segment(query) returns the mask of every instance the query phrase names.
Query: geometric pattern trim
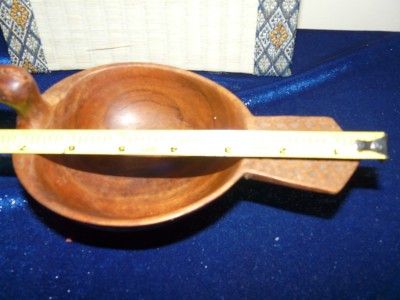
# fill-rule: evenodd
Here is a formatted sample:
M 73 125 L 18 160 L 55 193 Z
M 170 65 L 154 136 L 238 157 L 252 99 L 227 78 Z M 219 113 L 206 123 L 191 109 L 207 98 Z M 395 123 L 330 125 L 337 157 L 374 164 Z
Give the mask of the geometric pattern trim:
M 258 75 L 279 76 L 287 76 L 291 75 L 290 67 L 293 55 L 295 42 L 300 0 L 259 0 L 255 50 L 255 68 L 254 73 Z
M 30 1 L 28 0 L 0 0 L 0 26 L 3 32 L 4 37 L 8 45 L 8 50 L 12 63 L 15 65 L 23 67 L 30 72 L 34 73 L 39 72 L 49 72 L 41 41 L 39 36 L 37 27 Z

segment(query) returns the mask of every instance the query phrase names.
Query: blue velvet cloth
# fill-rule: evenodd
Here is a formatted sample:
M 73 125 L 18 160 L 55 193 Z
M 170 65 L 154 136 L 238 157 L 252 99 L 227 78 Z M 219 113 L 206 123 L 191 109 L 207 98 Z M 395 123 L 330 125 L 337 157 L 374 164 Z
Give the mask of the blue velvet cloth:
M 222 197 L 207 207 L 170 225 L 140 231 L 110 232 L 82 226 L 52 213 L 39 205 L 25 193 L 14 176 L 9 156 L 0 156 L 0 299 L 54 299 L 73 298 L 106 299 L 261 299 L 265 298 L 278 299 L 398 299 L 400 295 L 400 144 L 399 136 L 400 114 L 400 33 L 307 31 L 299 30 L 291 78 L 258 77 L 239 74 L 200 73 L 223 85 L 237 94 L 255 115 L 325 115 L 333 117 L 347 130 L 386 130 L 390 137 L 390 161 L 383 163 L 364 161 L 342 194 L 331 196 L 299 191 L 256 182 L 242 180 Z M 55 72 L 48 74 L 35 76 L 42 91 L 73 72 Z M 16 114 L 2 106 L 0 110 L 0 127 L 13 127 Z M 3 40 L 0 44 L 0 60 L 7 63 L 6 48 Z

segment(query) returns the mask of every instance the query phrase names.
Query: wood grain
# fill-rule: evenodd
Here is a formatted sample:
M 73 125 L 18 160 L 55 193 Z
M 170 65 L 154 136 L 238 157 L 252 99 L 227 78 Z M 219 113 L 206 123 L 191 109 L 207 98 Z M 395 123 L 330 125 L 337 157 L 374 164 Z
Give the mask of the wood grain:
M 81 222 L 106 226 L 142 226 L 168 221 L 189 213 L 213 201 L 225 192 L 242 177 L 251 178 L 319 192 L 335 193 L 341 190 L 357 167 L 357 162 L 345 161 L 208 158 L 158 158 L 79 156 L 14 155 L 13 160 L 16 172 L 22 184 L 35 199 L 48 208 L 64 216 Z M 19 111 L 18 128 L 91 129 L 244 129 L 305 130 L 338 130 L 338 126 L 332 119 L 321 117 L 254 117 L 234 94 L 213 82 L 193 73 L 164 66 L 145 64 L 114 64 L 80 72 L 56 84 L 40 97 L 38 90 L 32 78 L 22 70 L 12 67 L 0 67 L 0 88 L 2 101 Z

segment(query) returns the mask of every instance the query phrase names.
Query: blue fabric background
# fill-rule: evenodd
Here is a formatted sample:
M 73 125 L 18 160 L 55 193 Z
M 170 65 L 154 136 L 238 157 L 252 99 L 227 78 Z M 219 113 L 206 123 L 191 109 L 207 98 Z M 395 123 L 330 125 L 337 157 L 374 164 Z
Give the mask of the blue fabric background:
M 293 68 L 294 76 L 287 78 L 255 77 L 250 75 L 202 73 L 239 95 L 255 115 L 332 115 L 346 130 L 386 130 L 390 137 L 390 159 L 387 163 L 363 162 L 343 193 L 337 196 L 326 196 L 243 180 L 217 201 L 204 209 L 177 222 L 163 227 L 131 232 L 106 232 L 82 226 L 57 216 L 40 206 L 24 192 L 15 176 L 8 156 L 0 156 L 0 299 L 52 299 L 75 298 L 110 299 L 258 299 L 267 298 L 286 299 L 290 298 L 309 299 L 398 299 L 400 294 L 400 159 L 399 125 L 400 109 L 400 34 L 390 33 L 309 31 L 299 30 Z M 73 72 L 54 72 L 50 74 L 35 76 L 42 91 Z M 0 127 L 14 127 L 15 114 L 3 106 L 0 109 Z M 0 61 L 8 62 L 4 41 L 0 41 Z

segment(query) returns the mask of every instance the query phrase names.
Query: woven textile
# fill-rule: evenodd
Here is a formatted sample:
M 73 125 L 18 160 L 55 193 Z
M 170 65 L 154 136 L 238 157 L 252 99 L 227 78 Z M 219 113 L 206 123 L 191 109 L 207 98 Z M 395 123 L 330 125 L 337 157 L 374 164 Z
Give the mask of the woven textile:
M 38 32 L 36 23 L 30 2 L 29 0 L 0 0 L 0 26 L 3 32 L 4 37 L 8 45 L 8 50 L 12 63 L 18 66 L 21 66 L 32 72 L 48 72 L 47 64 L 42 47 L 41 41 Z
M 255 53 L 255 74 L 262 75 L 283 76 L 287 76 L 291 74 L 290 67 L 294 50 L 295 38 L 299 9 L 299 0 L 259 0 L 257 27 Z
M 131 61 L 159 63 L 195 70 L 234 72 L 276 76 L 286 76 L 291 74 L 290 67 L 293 53 L 300 0 L 201 0 L 197 1 L 185 0 L 110 1 L 98 0 L 85 1 L 75 0 L 64 1 L 44 0 L 1 0 L 1 26 L 8 45 L 12 62 L 33 71 L 44 72 L 50 70 L 84 69 L 103 64 Z

